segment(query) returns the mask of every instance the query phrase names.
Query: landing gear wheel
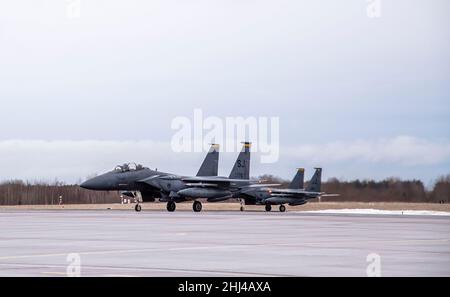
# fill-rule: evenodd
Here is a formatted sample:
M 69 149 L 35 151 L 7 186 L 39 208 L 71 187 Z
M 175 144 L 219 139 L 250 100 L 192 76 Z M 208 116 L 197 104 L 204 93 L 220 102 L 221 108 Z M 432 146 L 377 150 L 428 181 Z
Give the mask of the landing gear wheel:
M 166 209 L 167 207 L 167 211 L 172 212 L 174 212 L 176 208 L 176 203 L 172 201 L 169 201 L 167 204 Z
M 280 205 L 279 209 L 281 213 L 282 212 L 285 212 L 286 211 L 286 207 L 284 205 Z
M 265 206 L 265 210 L 268 212 L 270 212 L 272 208 L 270 204 L 266 204 Z
M 200 212 L 202 209 L 202 203 L 198 201 L 194 201 L 193 206 L 193 211 L 196 212 Z
M 136 204 L 135 206 L 135 210 L 136 212 L 140 212 L 142 209 L 141 205 L 140 204 Z
M 240 208 L 241 213 L 242 212 L 246 209 L 242 206 Z

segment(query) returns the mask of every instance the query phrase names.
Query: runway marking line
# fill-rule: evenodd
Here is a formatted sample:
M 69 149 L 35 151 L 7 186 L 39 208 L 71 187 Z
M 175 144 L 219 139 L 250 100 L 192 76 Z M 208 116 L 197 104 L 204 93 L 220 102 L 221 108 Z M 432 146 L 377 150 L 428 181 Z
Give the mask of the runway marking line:
M 193 250 L 231 249 L 247 248 L 258 246 L 271 246 L 275 247 L 282 246 L 294 246 L 299 244 L 291 243 L 276 243 L 272 244 L 253 244 L 231 245 L 205 246 L 200 246 L 172 248 L 152 248 L 134 249 L 120 250 L 90 251 L 78 252 L 79 255 L 97 255 L 118 254 L 129 253 L 152 252 L 174 251 Z M 382 240 L 378 241 L 374 240 L 364 241 L 362 242 L 371 244 L 378 243 L 424 243 L 449 242 L 450 238 L 445 239 L 416 239 L 394 240 Z M 51 257 L 64 257 L 73 252 L 72 250 L 71 252 L 60 253 L 28 255 L 8 256 L 0 257 L 0 260 L 25 259 L 28 258 Z M 325 241 L 323 242 L 304 242 L 299 245 L 334 245 L 351 243 L 351 241 L 329 242 Z
M 76 252 L 80 255 L 99 255 L 114 254 L 129 253 L 150 252 L 167 251 L 190 250 L 216 249 L 217 248 L 222 249 L 226 248 L 226 249 L 238 247 L 245 247 L 244 245 L 236 246 L 238 245 L 233 246 L 229 245 L 223 245 L 221 246 L 207 246 L 199 247 L 165 248 L 152 248 L 136 249 L 120 250 L 98 251 L 94 251 Z M 66 256 L 71 253 L 76 253 L 72 251 L 72 252 L 61 253 L 45 254 L 28 255 L 10 256 L 6 256 L 0 257 L 0 260 L 23 259 L 30 258 L 49 257 L 53 257 Z M 252 245 L 245 245 L 248 246 L 254 246 Z
M 105 274 L 102 276 L 107 277 L 137 277 L 139 276 L 133 275 L 117 274 Z
M 184 272 L 200 274 L 217 274 L 224 275 L 222 274 L 237 276 L 273 276 L 282 277 L 280 276 L 291 277 L 295 276 L 297 275 L 285 274 L 279 274 L 257 273 L 242 271 L 213 270 L 191 269 L 174 268 L 154 267 L 142 268 L 144 267 L 123 267 L 103 266 L 87 265 L 83 265 L 83 270 L 108 270 L 115 271 L 113 270 L 132 271 L 151 271 L 178 272 Z M 38 268 L 61 268 L 65 269 L 66 265 L 50 264 L 31 264 L 9 263 L 0 263 L 0 266 L 25 267 L 29 268 L 31 267 Z M 42 272 L 40 273 L 57 274 L 67 274 L 62 272 Z
M 58 275 L 67 276 L 67 273 L 65 272 L 41 272 L 42 274 L 53 275 Z

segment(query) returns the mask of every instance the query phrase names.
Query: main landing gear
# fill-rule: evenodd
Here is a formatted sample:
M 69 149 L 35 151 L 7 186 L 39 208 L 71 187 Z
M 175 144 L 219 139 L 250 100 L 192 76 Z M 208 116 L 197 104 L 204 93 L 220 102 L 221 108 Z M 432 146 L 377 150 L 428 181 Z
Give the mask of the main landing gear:
M 174 201 L 170 201 L 168 202 L 166 207 L 168 212 L 174 212 L 176 209 L 176 203 Z M 193 211 L 196 212 L 200 212 L 202 209 L 202 203 L 198 201 L 194 201 L 193 206 Z
M 168 201 L 170 202 L 167 202 L 167 207 L 166 205 L 167 211 L 172 212 L 174 212 L 176 208 L 176 203 L 172 201 Z
M 272 206 L 270 204 L 266 204 L 265 206 L 265 210 L 268 212 L 270 212 L 272 210 Z M 284 212 L 286 211 L 286 207 L 284 205 L 280 205 L 279 208 L 280 212 Z
M 193 211 L 196 212 L 200 212 L 202 209 L 202 203 L 199 201 L 194 201 L 193 206 Z
M 135 211 L 137 212 L 141 212 L 142 208 L 140 204 L 138 202 L 135 206 Z

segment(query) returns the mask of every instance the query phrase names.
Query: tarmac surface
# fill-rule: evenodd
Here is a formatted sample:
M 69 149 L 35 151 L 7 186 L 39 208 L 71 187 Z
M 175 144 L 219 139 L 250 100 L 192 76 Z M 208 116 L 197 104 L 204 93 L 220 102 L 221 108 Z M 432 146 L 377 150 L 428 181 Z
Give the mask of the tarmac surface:
M 144 211 L 140 213 L 121 210 L 46 210 L 0 210 L 0 276 L 66 276 L 68 272 L 88 276 L 300 276 L 367 276 L 367 271 L 379 271 L 382 276 L 450 276 L 450 217 L 391 215 L 308 214 L 296 212 L 238 212 L 222 211 L 195 213 L 188 211 L 179 211 L 172 213 L 161 211 Z

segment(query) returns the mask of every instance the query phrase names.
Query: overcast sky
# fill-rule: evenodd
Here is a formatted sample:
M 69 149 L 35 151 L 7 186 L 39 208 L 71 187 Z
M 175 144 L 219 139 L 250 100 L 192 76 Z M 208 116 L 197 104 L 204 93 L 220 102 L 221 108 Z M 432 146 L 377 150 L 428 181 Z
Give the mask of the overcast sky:
M 221 0 L 146 1 L 80 0 L 80 16 L 73 15 L 74 0 L 19 0 L 0 2 L 0 179 L 59 180 L 75 182 L 89 175 L 111 169 L 118 163 L 134 161 L 163 170 L 184 174 L 194 174 L 204 154 L 173 153 L 169 145 L 172 137 L 171 122 L 175 116 L 192 117 L 194 108 L 201 108 L 205 116 L 267 116 L 280 118 L 280 161 L 274 164 L 259 164 L 257 157 L 252 164 L 252 176 L 270 172 L 287 179 L 294 175 L 296 167 L 305 166 L 311 175 L 313 166 L 323 166 L 325 177 L 381 179 L 392 176 L 421 179 L 427 184 L 440 175 L 450 173 L 450 2 L 446 0 L 383 0 L 380 18 L 367 17 L 367 0 L 336 1 L 332 0 Z M 220 174 L 227 175 L 237 154 L 227 153 L 221 161 Z

